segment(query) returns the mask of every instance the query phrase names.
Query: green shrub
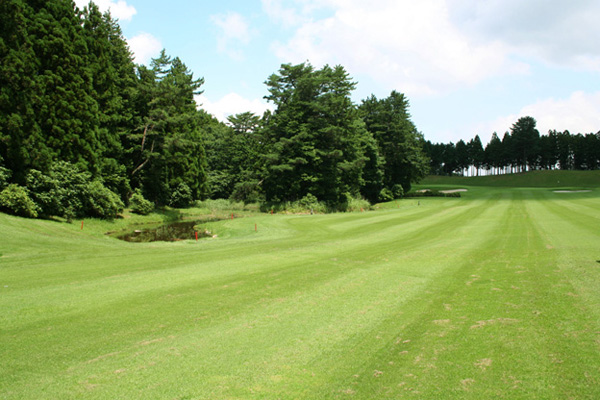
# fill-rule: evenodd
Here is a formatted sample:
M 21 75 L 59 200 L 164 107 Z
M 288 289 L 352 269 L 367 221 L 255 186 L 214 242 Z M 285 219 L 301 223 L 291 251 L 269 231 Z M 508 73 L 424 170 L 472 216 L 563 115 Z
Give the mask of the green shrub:
M 0 191 L 7 187 L 9 180 L 11 176 L 11 171 L 8 169 L 4 167 L 0 166 Z
M 298 201 L 299 205 L 307 209 L 309 209 L 319 207 L 319 202 L 317 198 L 309 192 L 308 194 Z
M 229 199 L 236 201 L 241 201 L 245 203 L 254 203 L 259 202 L 263 200 L 263 195 L 260 193 L 259 188 L 258 181 L 252 180 L 250 181 L 245 181 L 236 183 L 232 193 Z
M 67 162 L 60 161 L 53 164 L 46 175 L 41 172 L 36 170 L 31 170 L 26 179 L 28 188 L 34 201 L 40 209 L 40 215 L 49 216 L 53 215 L 67 218 L 69 220 L 73 218 L 85 215 L 87 200 L 88 185 L 91 180 L 91 174 L 82 171 L 76 166 Z
M 154 210 L 154 204 L 145 198 L 139 189 L 136 189 L 130 200 L 130 207 L 132 212 L 142 215 L 147 215 Z
M 9 213 L 20 216 L 31 218 L 35 218 L 38 216 L 37 207 L 33 200 L 29 197 L 28 190 L 24 187 L 14 184 L 10 184 L 0 192 L 0 208 Z
M 361 198 L 351 198 L 351 199 L 348 204 L 346 211 L 354 211 L 352 212 L 368 210 L 372 208 L 372 207 L 369 201 Z
M 119 213 L 123 211 L 124 205 L 119 196 L 104 186 L 101 182 L 96 180 L 89 183 L 86 188 L 86 215 L 94 217 L 105 218 L 111 219 L 116 217 Z
M 115 218 L 123 209 L 124 205 L 119 196 L 104 185 L 102 181 L 92 179 L 91 174 L 82 170 L 75 165 L 62 161 L 54 163 L 46 175 L 38 170 L 31 170 L 26 177 L 27 186 L 32 199 L 37 206 L 41 215 L 46 216 L 56 216 L 63 217 L 69 220 L 78 217 L 88 216 L 104 218 Z
M 443 193 L 437 190 L 423 190 L 425 191 L 414 192 L 410 192 L 404 195 L 407 198 L 430 197 L 461 197 L 461 194 L 459 192 L 447 193 Z
M 403 197 L 404 195 L 404 190 L 401 184 L 396 184 L 392 187 L 391 191 L 394 199 L 399 199 Z
M 380 192 L 379 197 L 379 201 L 384 202 L 388 202 L 394 200 L 394 198 L 393 194 L 391 190 L 387 188 L 383 188 Z
M 180 183 L 177 187 L 172 193 L 169 205 L 176 208 L 187 208 L 192 204 L 193 200 L 192 192 L 188 185 L 184 183 Z

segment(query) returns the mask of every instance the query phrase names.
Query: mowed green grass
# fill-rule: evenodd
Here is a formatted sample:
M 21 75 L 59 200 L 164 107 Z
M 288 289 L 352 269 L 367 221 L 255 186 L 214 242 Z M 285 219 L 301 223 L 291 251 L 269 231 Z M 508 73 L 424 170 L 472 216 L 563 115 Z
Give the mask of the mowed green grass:
M 542 170 L 523 173 L 508 174 L 488 176 L 465 177 L 457 176 L 428 176 L 423 182 L 423 184 L 430 184 L 441 185 L 445 184 L 496 187 L 533 187 L 556 188 L 571 188 L 596 187 L 600 186 L 600 170 L 587 171 L 555 170 Z
M 212 224 L 219 237 L 209 240 L 140 244 L 122 242 L 104 235 L 111 223 L 89 220 L 84 225 L 20 219 L 0 214 L 0 399 L 472 399 L 600 399 L 600 192 L 559 194 L 547 189 L 470 188 L 461 198 L 410 199 L 385 204 L 375 211 L 328 215 L 257 215 Z

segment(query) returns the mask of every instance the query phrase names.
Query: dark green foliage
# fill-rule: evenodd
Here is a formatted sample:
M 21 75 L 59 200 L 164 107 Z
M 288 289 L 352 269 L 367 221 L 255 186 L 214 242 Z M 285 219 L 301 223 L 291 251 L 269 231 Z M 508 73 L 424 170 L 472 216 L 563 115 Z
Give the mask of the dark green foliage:
M 29 196 L 27 188 L 14 184 L 10 184 L 0 192 L 0 209 L 5 212 L 19 216 L 31 218 L 35 218 L 38 216 L 36 204 L 33 201 Z
M 231 197 L 240 201 L 244 199 L 256 198 L 259 193 L 257 174 L 259 168 L 258 164 L 262 148 L 260 132 L 260 118 L 251 113 L 243 113 L 228 117 L 230 127 L 211 118 L 205 126 L 204 141 L 210 173 L 208 177 L 210 189 L 210 197 L 215 198 L 227 198 Z
M 477 175 L 479 174 L 479 169 L 483 166 L 485 158 L 485 152 L 478 134 L 468 144 L 468 148 L 470 164 L 474 167 Z
M 386 202 L 394 200 L 394 197 L 392 191 L 388 188 L 383 188 L 380 192 L 379 197 L 379 201 L 384 202 Z
M 120 28 L 108 13 L 102 14 L 92 2 L 80 12 L 70 0 L 37 1 L 7 0 L 0 3 L 0 155 L 8 171 L 0 170 L 0 184 L 5 185 L 10 174 L 14 182 L 24 184 L 28 178 L 32 195 L 41 206 L 43 215 L 79 216 L 83 213 L 103 217 L 114 216 L 121 205 L 109 193 L 117 193 L 123 201 L 131 194 L 131 187 L 143 187 L 153 200 L 166 204 L 171 196 L 170 190 L 185 182 L 195 199 L 207 195 L 205 157 L 200 128 L 201 120 L 193 97 L 204 80 L 195 80 L 181 59 L 167 57 L 164 51 L 152 64 L 150 69 L 140 66 L 137 71 Z M 79 173 L 85 173 L 85 180 L 99 182 L 87 188 L 92 198 L 82 199 L 83 183 L 71 180 L 58 184 L 50 168 L 61 161 L 76 165 Z M 45 176 L 38 171 L 49 171 Z
M 275 113 L 266 117 L 263 135 L 267 148 L 264 154 L 264 179 L 263 186 L 267 201 L 297 201 L 310 193 L 333 207 L 347 202 L 347 193 L 357 194 L 364 183 L 362 169 L 366 161 L 364 150 L 369 136 L 350 99 L 350 94 L 355 85 L 341 66 L 332 67 L 326 66 L 317 71 L 309 64 L 304 63 L 297 65 L 283 64 L 278 74 L 272 74 L 266 82 L 270 94 L 266 98 L 276 106 Z
M 539 142 L 540 136 L 538 131 L 536 128 L 536 120 L 531 117 L 522 117 L 512 126 L 511 131 L 512 142 L 516 165 L 523 171 L 525 171 L 527 166 L 531 169 L 535 169 L 538 164 L 539 150 Z
M 93 180 L 90 173 L 72 164 L 65 162 L 54 163 L 46 175 L 36 170 L 31 170 L 27 177 L 27 186 L 35 203 L 39 209 L 39 214 L 46 217 L 53 216 L 58 216 L 70 219 L 77 217 L 90 216 L 105 218 L 114 218 L 125 207 L 118 195 L 108 189 L 98 180 Z
M 403 197 L 404 195 L 404 191 L 403 187 L 399 184 L 397 184 L 392 187 L 391 191 L 394 198 L 395 199 L 399 199 Z
M 48 217 L 51 216 L 58 216 L 68 218 L 68 219 L 84 215 L 86 201 L 85 197 L 86 187 L 91 179 L 91 174 L 67 162 L 58 162 L 53 164 L 47 173 L 45 174 L 37 170 L 31 170 L 27 177 L 27 186 L 31 193 L 33 199 L 40 209 L 40 215 Z
M 412 183 L 417 182 L 427 174 L 429 161 L 423 152 L 424 140 L 410 119 L 410 115 L 408 111 L 409 105 L 408 101 L 404 95 L 393 90 L 388 98 L 380 100 L 373 96 L 363 101 L 360 107 L 361 114 L 367 129 L 373 136 L 377 142 L 380 154 L 383 160 L 383 185 L 390 190 L 396 183 L 409 190 Z
M 119 196 L 104 186 L 101 182 L 96 180 L 89 183 L 86 188 L 87 189 L 86 198 L 87 202 L 86 203 L 85 215 L 95 217 L 111 219 L 117 217 L 118 214 L 123 211 L 124 205 Z
M 8 184 L 11 177 L 12 173 L 9 169 L 5 168 L 3 164 L 3 159 L 1 155 L 0 156 L 0 191 L 4 189 Z
M 231 200 L 238 201 L 242 201 L 247 204 L 252 203 L 260 202 L 264 201 L 264 197 L 261 192 L 260 189 L 259 181 L 255 180 L 250 180 L 236 183 L 233 191 L 230 197 Z
M 406 193 L 404 197 L 408 198 L 431 197 L 443 197 L 460 198 L 461 196 L 460 192 L 458 192 L 444 193 L 437 190 L 425 190 L 423 191 Z
M 318 206 L 318 200 L 315 196 L 310 193 L 306 194 L 303 198 L 299 200 L 299 204 L 307 209 L 309 209 L 314 208 Z
M 147 106 L 140 109 L 140 116 L 143 122 L 143 133 L 132 135 L 128 139 L 131 146 L 130 157 L 136 163 L 131 165 L 135 186 L 143 186 L 146 197 L 159 204 L 166 204 L 170 196 L 170 188 L 176 188 L 182 182 L 189 188 L 194 199 L 204 198 L 208 193 L 206 167 L 206 159 L 202 142 L 201 129 L 202 118 L 196 110 L 194 95 L 202 93 L 199 89 L 203 83 L 203 79 L 194 80 L 193 75 L 179 58 L 171 59 L 164 50 L 158 58 L 152 60 L 152 69 L 139 68 L 140 84 L 138 95 L 139 101 Z
M 467 144 L 462 140 L 455 144 L 434 144 L 427 142 L 424 149 L 431 159 L 431 169 L 434 174 L 442 175 L 463 174 L 471 168 L 471 175 L 479 174 L 480 169 L 485 169 L 493 174 L 520 172 L 527 170 L 543 169 L 550 170 L 559 168 L 563 170 L 592 170 L 600 168 L 600 133 L 595 133 L 571 135 L 569 131 L 559 132 L 551 129 L 547 135 L 540 135 L 535 127 L 536 121 L 531 117 L 522 117 L 513 126 L 511 132 L 506 132 L 501 141 L 497 134 L 493 133 L 490 142 L 486 145 L 482 163 L 478 135 Z
M 146 215 L 153 211 L 154 207 L 153 203 L 144 198 L 141 190 L 137 189 L 131 197 L 129 205 L 132 212 L 142 215 Z
M 193 196 L 192 191 L 185 183 L 180 183 L 172 193 L 169 204 L 170 206 L 178 208 L 185 208 L 190 206 L 194 200 Z
M 4 189 L 8 184 L 9 181 L 12 174 L 11 171 L 6 168 L 0 166 L 0 190 Z

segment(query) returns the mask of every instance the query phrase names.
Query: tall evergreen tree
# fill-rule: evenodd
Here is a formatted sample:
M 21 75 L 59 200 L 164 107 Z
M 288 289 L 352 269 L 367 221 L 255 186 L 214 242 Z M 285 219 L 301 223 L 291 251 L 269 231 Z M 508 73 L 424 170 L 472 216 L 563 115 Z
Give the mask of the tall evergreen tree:
M 99 120 L 98 137 L 102 154 L 99 163 L 100 172 L 106 185 L 124 198 L 129 194 L 130 190 L 126 167 L 122 162 L 124 158 L 123 142 L 126 135 L 130 133 L 135 128 L 133 96 L 136 84 L 135 66 L 133 62 L 132 55 L 117 23 L 108 13 L 102 14 L 94 3 L 90 3 L 83 11 L 84 22 L 83 26 L 88 48 L 88 64 L 93 77 L 92 94 L 98 105 L 98 116 Z
M 394 185 L 401 185 L 406 192 L 410 190 L 412 183 L 416 182 L 427 174 L 429 161 L 423 152 L 424 142 L 423 138 L 410 119 L 409 109 L 409 103 L 404 95 L 393 90 L 387 98 L 379 100 L 373 95 L 365 100 L 360 107 L 361 114 L 368 131 L 372 133 L 378 144 L 380 153 L 383 159 L 384 185 L 391 190 Z
M 468 145 L 461 139 L 456 143 L 455 148 L 456 159 L 457 165 L 457 169 L 461 175 L 464 175 L 466 169 L 471 165 L 471 160 Z
M 530 169 L 536 168 L 538 164 L 539 152 L 539 133 L 536 127 L 536 121 L 533 117 L 527 116 L 519 119 L 511 128 L 511 133 L 517 165 L 521 167 L 521 171 L 524 171 L 528 165 Z
M 16 180 L 23 183 L 28 168 L 48 169 L 55 160 L 65 160 L 79 164 L 93 172 L 97 172 L 100 146 L 98 139 L 98 106 L 92 95 L 92 75 L 87 60 L 88 49 L 82 27 L 81 16 L 71 0 L 57 0 L 49 2 L 12 0 L 6 0 L 0 4 L 0 60 L 0 132 L 3 152 Z
M 482 167 L 484 163 L 485 156 L 483 146 L 481 141 L 479 135 L 476 135 L 468 144 L 468 149 L 471 163 L 475 170 L 478 177 L 479 171 Z
M 201 125 L 201 117 L 196 109 L 194 95 L 202 93 L 199 89 L 204 82 L 202 78 L 194 79 L 193 74 L 178 57 L 171 59 L 164 49 L 158 58 L 152 60 L 150 69 L 139 67 L 140 82 L 137 101 L 148 105 L 141 110 L 142 123 L 141 132 L 132 138 L 142 139 L 137 153 L 137 164 L 132 171 L 132 175 L 140 174 L 138 184 L 142 184 L 148 198 L 158 203 L 168 204 L 171 191 L 183 184 L 190 188 L 193 198 L 204 198 L 207 194 L 206 158 L 202 142 Z
M 502 165 L 502 142 L 499 138 L 496 132 L 494 132 L 491 137 L 490 141 L 486 146 L 484 151 L 485 153 L 486 165 L 498 174 L 498 171 Z
M 310 193 L 320 199 L 333 205 L 345 203 L 347 193 L 357 195 L 363 183 L 362 170 L 365 161 L 364 148 L 369 136 L 350 99 L 350 94 L 355 85 L 341 66 L 332 67 L 326 66 L 316 71 L 309 63 L 297 65 L 283 64 L 277 74 L 272 74 L 266 82 L 270 94 L 265 98 L 274 103 L 276 109 L 265 122 L 264 135 L 268 147 L 265 157 L 265 175 L 263 185 L 267 200 L 298 200 Z

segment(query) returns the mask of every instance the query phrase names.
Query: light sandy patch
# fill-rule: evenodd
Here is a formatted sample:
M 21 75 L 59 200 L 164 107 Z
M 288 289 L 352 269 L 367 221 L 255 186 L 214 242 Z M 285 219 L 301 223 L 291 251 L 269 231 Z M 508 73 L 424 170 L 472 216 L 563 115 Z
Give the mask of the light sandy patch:
M 474 282 L 480 279 L 480 276 L 478 275 L 471 275 L 471 278 L 473 278 L 465 283 L 465 284 L 469 286 Z
M 552 192 L 557 193 L 584 193 L 591 192 L 591 190 L 555 190 Z
M 487 358 L 483 358 L 485 359 L 478 360 L 474 365 L 485 371 L 486 369 L 492 365 L 492 359 Z
M 466 192 L 469 190 L 465 189 L 455 189 L 451 190 L 444 190 L 439 192 L 446 194 L 451 193 Z
M 104 359 L 115 355 L 120 354 L 120 352 L 112 352 L 114 353 L 110 353 L 96 357 L 96 358 L 88 360 L 85 363 L 87 364 L 99 361 Z
M 462 389 L 468 391 L 470 387 L 475 381 L 475 380 L 471 378 L 469 378 L 461 380 L 461 385 Z
M 510 324 L 518 322 L 518 320 L 517 319 L 509 318 L 499 318 L 495 319 L 485 320 L 480 321 L 476 321 L 476 324 L 471 326 L 470 329 L 474 329 L 479 328 L 490 325 L 500 324 L 504 325 L 506 324 Z

